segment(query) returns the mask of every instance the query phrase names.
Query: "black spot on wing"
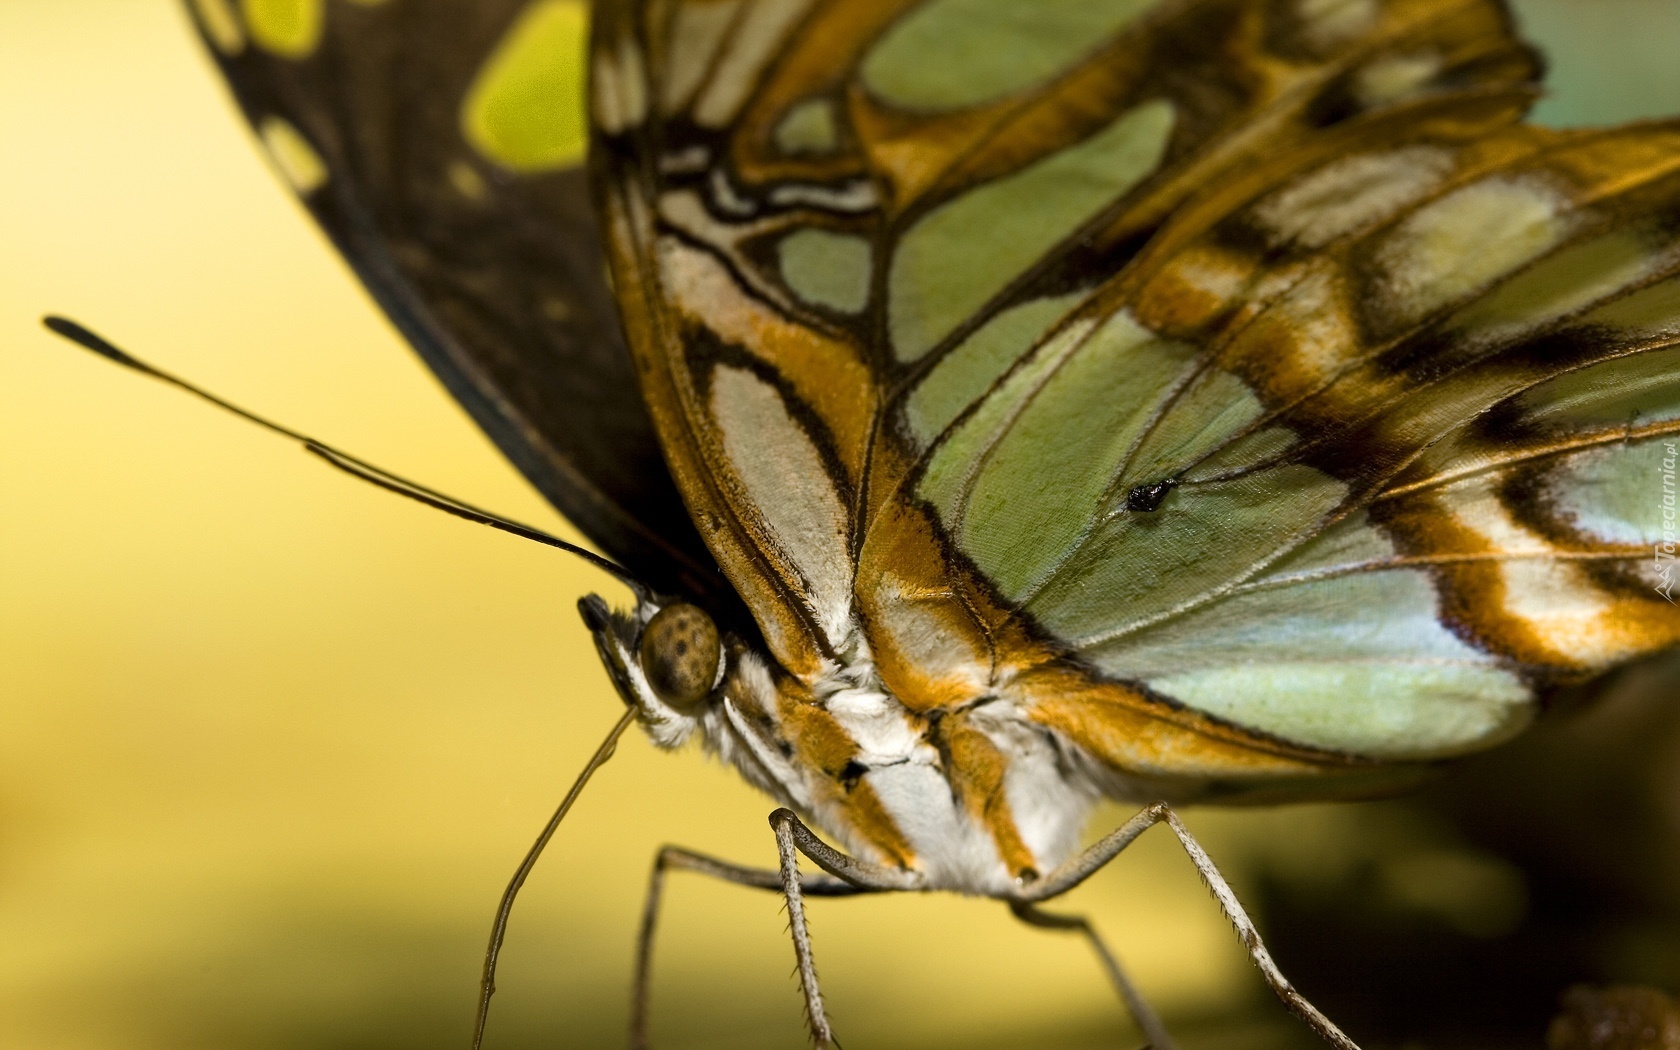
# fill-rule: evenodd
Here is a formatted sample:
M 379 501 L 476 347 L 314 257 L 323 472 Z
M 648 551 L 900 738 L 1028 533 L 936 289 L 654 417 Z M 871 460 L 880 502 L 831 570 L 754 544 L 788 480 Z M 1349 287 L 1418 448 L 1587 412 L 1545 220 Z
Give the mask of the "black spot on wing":
M 1178 484 L 1177 479 L 1167 479 L 1160 481 L 1136 486 L 1129 491 L 1124 503 L 1124 508 L 1128 511 L 1146 513 L 1152 513 L 1159 509 L 1166 497 Z

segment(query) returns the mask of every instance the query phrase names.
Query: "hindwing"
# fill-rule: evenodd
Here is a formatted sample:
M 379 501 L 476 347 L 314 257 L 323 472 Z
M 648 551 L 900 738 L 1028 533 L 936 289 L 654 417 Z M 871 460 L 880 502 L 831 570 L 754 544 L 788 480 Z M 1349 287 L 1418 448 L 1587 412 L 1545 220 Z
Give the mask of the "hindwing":
M 586 5 L 582 0 L 189 0 L 188 5 L 212 55 L 275 163 L 399 329 L 453 394 L 540 491 L 601 548 L 659 589 L 687 591 L 723 606 L 731 599 L 672 486 L 636 386 L 606 281 L 600 239 L 583 172 Z
M 1563 133 L 1521 123 L 1537 92 L 1538 62 L 1493 0 L 619 0 L 599 6 L 592 44 L 594 164 L 617 290 L 653 421 L 696 522 L 786 671 L 805 677 L 865 650 L 892 695 L 924 712 L 1007 690 L 1024 712 L 1125 772 L 1235 780 L 1430 759 L 1492 745 L 1525 725 L 1542 690 L 1680 642 L 1662 556 L 1673 552 L 1673 444 L 1680 435 L 1680 124 Z

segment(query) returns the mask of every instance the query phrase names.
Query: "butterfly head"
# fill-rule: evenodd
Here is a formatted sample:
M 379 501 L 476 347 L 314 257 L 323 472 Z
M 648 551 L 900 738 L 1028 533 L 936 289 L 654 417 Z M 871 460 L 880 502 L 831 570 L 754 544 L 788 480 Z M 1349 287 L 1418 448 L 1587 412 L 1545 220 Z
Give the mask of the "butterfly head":
M 728 663 L 722 637 L 713 617 L 700 607 L 683 601 L 664 601 L 645 593 L 631 610 L 616 610 L 595 594 L 582 599 L 578 606 L 603 662 L 624 701 L 637 708 L 640 720 L 658 745 L 673 748 L 689 738 L 719 693 Z

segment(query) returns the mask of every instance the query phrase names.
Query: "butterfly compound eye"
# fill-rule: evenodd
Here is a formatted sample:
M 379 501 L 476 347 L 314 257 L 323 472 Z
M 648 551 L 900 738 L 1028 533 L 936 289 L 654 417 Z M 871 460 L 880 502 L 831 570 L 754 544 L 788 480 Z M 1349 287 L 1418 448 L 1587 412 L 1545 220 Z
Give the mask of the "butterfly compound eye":
M 648 681 L 660 699 L 677 708 L 692 708 L 708 695 L 716 679 L 721 651 L 719 634 L 711 616 L 696 606 L 678 603 L 663 607 L 649 620 L 642 634 L 638 649 L 639 662 Z

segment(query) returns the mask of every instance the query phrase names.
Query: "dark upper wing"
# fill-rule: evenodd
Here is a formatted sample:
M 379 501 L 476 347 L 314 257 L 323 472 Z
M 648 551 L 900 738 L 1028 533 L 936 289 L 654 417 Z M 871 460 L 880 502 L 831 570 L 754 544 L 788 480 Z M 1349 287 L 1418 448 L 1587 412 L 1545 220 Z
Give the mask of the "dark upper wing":
M 582 167 L 582 4 L 565 0 L 416 0 L 233 5 L 225 0 L 191 0 L 188 6 L 239 103 L 309 208 L 387 313 L 445 385 L 537 488 L 600 547 L 655 587 L 712 596 L 723 587 L 671 481 L 636 386 L 605 272 Z M 555 47 L 574 35 L 577 51 Z M 572 93 L 575 116 L 562 112 Z

